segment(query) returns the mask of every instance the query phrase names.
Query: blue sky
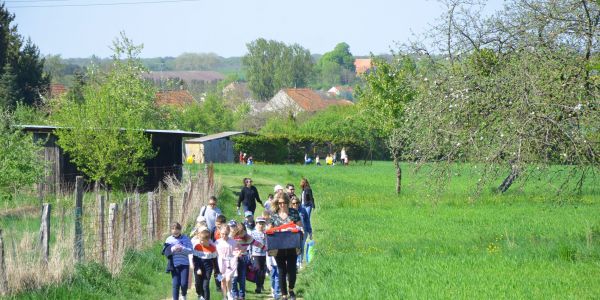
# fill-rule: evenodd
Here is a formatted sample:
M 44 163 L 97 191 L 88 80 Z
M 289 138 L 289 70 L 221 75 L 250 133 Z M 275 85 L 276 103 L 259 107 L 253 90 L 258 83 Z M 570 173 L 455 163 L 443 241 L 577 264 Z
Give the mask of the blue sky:
M 443 11 L 443 6 L 436 1 L 428 0 L 345 0 L 304 0 L 300 1 L 278 0 L 179 0 L 171 2 L 167 0 L 12 0 L 6 0 L 6 7 L 17 16 L 15 20 L 22 35 L 31 38 L 43 54 L 60 54 L 63 58 L 96 56 L 107 57 L 112 53 L 108 46 L 121 30 L 137 44 L 144 44 L 143 57 L 176 56 L 184 52 L 213 52 L 225 57 L 245 55 L 247 43 L 260 37 L 291 43 L 297 43 L 315 53 L 322 53 L 332 50 L 337 43 L 344 42 L 349 44 L 354 55 L 362 55 L 388 53 L 396 41 L 405 42 L 410 38 L 412 33 L 421 34 Z M 503 0 L 493 0 L 487 5 L 491 10 L 500 8 Z M 105 5 L 133 2 L 138 4 L 122 5 Z M 57 7 L 17 7 L 22 6 L 52 6 Z M 102 6 L 95 6 L 91 4 L 105 4 Z

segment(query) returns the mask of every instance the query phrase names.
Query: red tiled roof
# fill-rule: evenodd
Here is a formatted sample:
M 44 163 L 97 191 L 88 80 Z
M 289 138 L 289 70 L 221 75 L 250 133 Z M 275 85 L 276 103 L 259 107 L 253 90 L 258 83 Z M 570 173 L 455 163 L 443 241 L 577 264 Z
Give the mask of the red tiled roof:
M 176 90 L 172 91 L 164 91 L 156 93 L 156 104 L 161 106 L 166 105 L 170 105 L 183 107 L 193 103 L 194 99 L 190 93 L 186 90 Z
M 321 110 L 327 107 L 327 105 L 324 101 L 320 95 L 313 90 L 308 88 L 289 88 L 284 90 L 284 92 L 305 111 L 314 111 Z
M 335 105 L 352 105 L 353 103 L 347 100 L 326 100 L 313 90 L 308 88 L 290 88 L 282 90 L 305 111 L 315 111 L 322 110 L 330 106 Z
M 365 72 L 372 67 L 370 58 L 368 59 L 355 59 L 354 63 L 356 71 L 356 74 L 361 74 Z

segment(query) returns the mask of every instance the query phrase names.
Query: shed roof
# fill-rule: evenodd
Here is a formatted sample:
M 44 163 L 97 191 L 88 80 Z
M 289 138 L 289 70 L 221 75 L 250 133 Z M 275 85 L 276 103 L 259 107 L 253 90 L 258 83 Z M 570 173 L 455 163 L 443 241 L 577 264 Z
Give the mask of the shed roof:
M 186 143 L 194 144 L 199 143 L 201 143 L 212 140 L 220 139 L 242 134 L 247 135 L 253 135 L 255 134 L 249 132 L 231 131 L 228 131 L 219 133 L 216 134 L 208 135 L 201 137 L 187 140 Z
M 188 137 L 199 137 L 205 135 L 204 133 L 193 132 L 178 130 L 172 130 L 150 129 L 144 129 L 144 132 L 149 133 L 171 134 L 176 135 L 180 135 Z M 32 132 L 51 132 L 62 127 L 58 126 L 40 125 L 16 125 L 14 126 L 23 129 L 21 130 Z

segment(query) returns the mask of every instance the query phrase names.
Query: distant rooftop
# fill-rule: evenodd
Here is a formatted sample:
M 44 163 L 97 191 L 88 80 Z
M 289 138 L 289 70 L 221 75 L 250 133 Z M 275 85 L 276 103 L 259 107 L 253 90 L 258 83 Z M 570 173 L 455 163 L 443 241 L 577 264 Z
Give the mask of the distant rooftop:
M 154 71 L 144 75 L 145 78 L 151 79 L 155 81 L 178 78 L 186 82 L 199 81 L 208 82 L 212 82 L 219 81 L 225 79 L 224 75 L 218 72 L 212 71 Z

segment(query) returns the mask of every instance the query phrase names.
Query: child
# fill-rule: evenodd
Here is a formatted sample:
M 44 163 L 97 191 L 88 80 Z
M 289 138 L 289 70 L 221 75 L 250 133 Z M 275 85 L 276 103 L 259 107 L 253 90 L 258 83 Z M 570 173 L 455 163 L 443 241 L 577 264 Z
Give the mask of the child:
M 196 223 L 194 227 L 190 233 L 190 236 L 193 237 L 199 232 L 205 229 L 208 229 L 207 223 L 205 217 L 203 216 L 198 216 L 196 220 Z
M 232 283 L 232 279 L 236 276 L 237 264 L 239 253 L 235 248 L 237 245 L 235 241 L 229 237 L 230 231 L 230 227 L 226 225 L 222 225 L 219 229 L 220 237 L 217 241 L 216 245 L 218 256 L 218 263 L 220 274 L 216 277 L 219 277 L 221 284 L 221 288 L 225 299 L 230 300 L 234 299 L 231 291 Z
M 270 212 L 273 205 L 274 198 L 273 194 L 268 194 L 267 202 L 266 202 L 264 207 L 264 211 Z M 281 187 L 279 185 L 275 187 L 276 192 L 277 191 L 277 187 Z
M 248 254 L 248 246 L 253 245 L 266 251 L 266 247 L 261 243 L 257 241 L 247 233 L 244 224 L 237 224 L 237 226 L 233 227 L 229 236 L 235 240 L 237 244 L 236 249 L 240 252 L 237 265 L 237 275 L 233 281 L 233 287 L 232 291 L 233 295 L 236 299 L 245 299 L 245 288 L 247 267 L 250 262 Z
M 259 268 L 257 276 L 255 293 L 260 294 L 264 289 L 264 285 L 266 269 L 266 250 L 256 247 L 252 247 L 251 250 L 252 259 L 256 264 Z M 267 243 L 266 242 L 266 237 L 265 233 L 266 225 L 266 220 L 262 217 L 258 217 L 256 220 L 256 229 L 251 232 L 251 236 L 257 241 L 263 244 Z
M 245 215 L 244 225 L 246 229 L 247 232 L 249 232 L 253 231 L 256 225 L 256 224 L 253 217 L 253 213 L 250 211 L 245 211 L 244 215 Z
M 220 232 L 219 228 L 226 223 L 226 217 L 223 215 L 218 215 L 215 222 L 216 226 L 216 229 L 214 233 L 213 240 L 214 241 L 216 242 L 220 237 Z
M 188 255 L 192 253 L 192 245 L 190 239 L 186 236 L 181 234 L 182 226 L 176 222 L 171 225 L 171 236 L 168 237 L 165 242 L 165 249 L 163 252 L 167 257 L 171 256 L 173 269 L 171 270 L 172 282 L 172 292 L 173 300 L 179 300 L 179 290 L 181 289 L 182 300 L 186 299 L 188 286 L 189 266 L 189 260 Z
M 199 299 L 204 300 L 210 300 L 210 293 L 209 284 L 211 275 L 215 265 L 217 264 L 217 253 L 216 247 L 210 239 L 210 230 L 206 229 L 200 231 L 192 238 L 193 252 L 192 268 L 194 271 L 196 293 L 197 293 Z
M 281 295 L 279 284 L 279 275 L 276 261 L 274 256 L 267 256 L 266 261 L 267 259 L 267 267 L 270 273 L 271 281 L 272 297 L 275 299 L 280 299 Z
M 226 217 L 223 215 L 218 215 L 215 221 L 215 225 L 216 225 L 214 233 L 211 237 L 214 242 L 216 242 L 220 237 L 220 232 L 219 228 L 224 225 L 226 225 Z M 218 279 L 216 275 L 220 273 L 219 270 L 219 265 L 215 263 L 215 267 L 214 274 L 215 274 L 214 278 L 217 292 L 221 292 L 221 283 L 219 279 Z

